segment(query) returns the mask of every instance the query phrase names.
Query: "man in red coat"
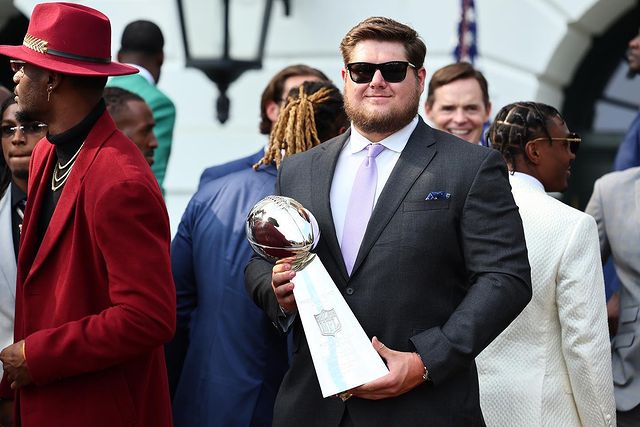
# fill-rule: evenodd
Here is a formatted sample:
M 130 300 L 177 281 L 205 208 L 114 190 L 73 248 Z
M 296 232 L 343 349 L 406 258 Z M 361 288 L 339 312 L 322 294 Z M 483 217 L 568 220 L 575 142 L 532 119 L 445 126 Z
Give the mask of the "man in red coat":
M 108 76 L 135 73 L 136 69 L 110 61 L 110 26 L 108 18 L 96 10 L 76 4 L 50 3 L 36 5 L 22 46 L 0 46 L 0 54 L 11 57 L 19 115 L 49 124 L 49 134 L 35 146 L 30 167 L 29 198 L 23 224 L 16 293 L 15 343 L 0 352 L 5 371 L 1 389 L 3 397 L 16 397 L 15 424 L 25 426 L 171 426 L 171 417 L 167 380 L 162 345 L 173 336 L 175 325 L 175 292 L 170 269 L 170 242 L 169 221 L 158 185 L 140 151 L 115 126 L 101 97 Z

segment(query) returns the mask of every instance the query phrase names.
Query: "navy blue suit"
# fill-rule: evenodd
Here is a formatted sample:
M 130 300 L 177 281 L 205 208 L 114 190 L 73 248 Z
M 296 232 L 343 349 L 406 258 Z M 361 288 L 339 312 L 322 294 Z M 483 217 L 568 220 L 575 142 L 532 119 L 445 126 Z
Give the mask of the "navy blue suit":
M 271 426 L 274 401 L 282 378 L 288 366 L 286 338 L 280 334 L 262 310 L 256 306 L 245 292 L 243 270 L 252 253 L 245 234 L 245 222 L 247 214 L 256 202 L 275 191 L 276 167 L 268 166 L 255 171 L 248 167 L 204 184 L 188 204 L 172 244 L 172 266 L 177 294 L 177 330 L 175 338 L 167 347 L 167 360 L 170 377 L 175 389 L 173 404 L 175 426 Z
M 618 171 L 627 169 L 633 167 L 640 166 L 640 114 L 638 114 L 630 126 L 626 134 L 623 141 L 618 148 L 614 164 L 614 170 Z
M 201 175 L 198 187 L 198 192 L 207 183 L 221 177 L 237 171 L 250 168 L 260 160 L 264 155 L 264 150 L 261 150 L 249 156 L 234 160 L 220 165 L 216 165 L 205 169 Z

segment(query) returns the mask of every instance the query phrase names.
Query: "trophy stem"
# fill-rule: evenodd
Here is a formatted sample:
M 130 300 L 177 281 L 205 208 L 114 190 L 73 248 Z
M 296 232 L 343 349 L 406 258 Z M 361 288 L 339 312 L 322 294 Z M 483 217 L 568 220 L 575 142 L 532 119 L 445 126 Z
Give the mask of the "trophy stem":
M 316 255 L 316 254 L 310 252 L 305 256 L 297 259 L 291 263 L 292 267 L 293 270 L 297 272 L 302 270 L 303 269 L 315 259 Z

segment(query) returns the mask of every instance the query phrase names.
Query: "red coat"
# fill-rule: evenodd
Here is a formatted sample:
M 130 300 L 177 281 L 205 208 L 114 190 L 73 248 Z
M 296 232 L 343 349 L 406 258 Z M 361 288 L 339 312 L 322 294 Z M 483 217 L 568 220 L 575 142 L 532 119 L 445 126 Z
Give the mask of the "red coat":
M 32 156 L 29 185 L 29 202 L 25 213 L 16 292 L 15 341 L 25 339 L 27 364 L 35 384 L 20 389 L 18 395 L 21 424 L 26 427 L 37 426 L 171 426 L 170 403 L 162 345 L 172 337 L 175 327 L 175 291 L 170 268 L 170 236 L 168 216 L 158 185 L 143 157 L 134 144 L 118 131 L 109 115 L 104 113 L 90 133 L 67 181 L 42 242 L 38 238 L 38 218 L 45 193 L 51 190 L 51 177 L 55 159 L 54 146 L 44 139 L 37 145 Z

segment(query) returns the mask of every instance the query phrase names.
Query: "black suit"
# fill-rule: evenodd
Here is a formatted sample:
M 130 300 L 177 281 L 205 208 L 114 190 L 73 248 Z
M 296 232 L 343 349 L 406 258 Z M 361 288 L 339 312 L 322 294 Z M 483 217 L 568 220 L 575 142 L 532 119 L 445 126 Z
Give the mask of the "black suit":
M 353 398 L 344 403 L 336 398 L 322 398 L 301 324 L 297 319 L 293 327 L 295 348 L 291 367 L 282 384 L 276 404 L 274 426 L 338 426 L 346 407 L 355 426 L 467 426 L 484 425 L 479 405 L 477 376 L 474 357 L 505 328 L 531 299 L 530 273 L 521 220 L 511 194 L 504 162 L 499 152 L 471 144 L 429 127 L 421 119 L 401 155 L 375 206 L 351 276 L 348 277 L 335 233 L 329 199 L 332 178 L 339 154 L 349 134 L 343 135 L 285 161 L 279 173 L 277 192 L 296 199 L 311 211 L 319 222 L 321 237 L 317 253 L 369 337 L 376 336 L 391 349 L 418 352 L 429 370 L 432 381 L 396 398 L 375 401 Z M 271 265 L 255 257 L 246 268 L 247 288 L 256 302 L 275 320 L 279 307 L 271 288 Z M 430 192 L 449 192 L 450 198 L 426 201 Z

